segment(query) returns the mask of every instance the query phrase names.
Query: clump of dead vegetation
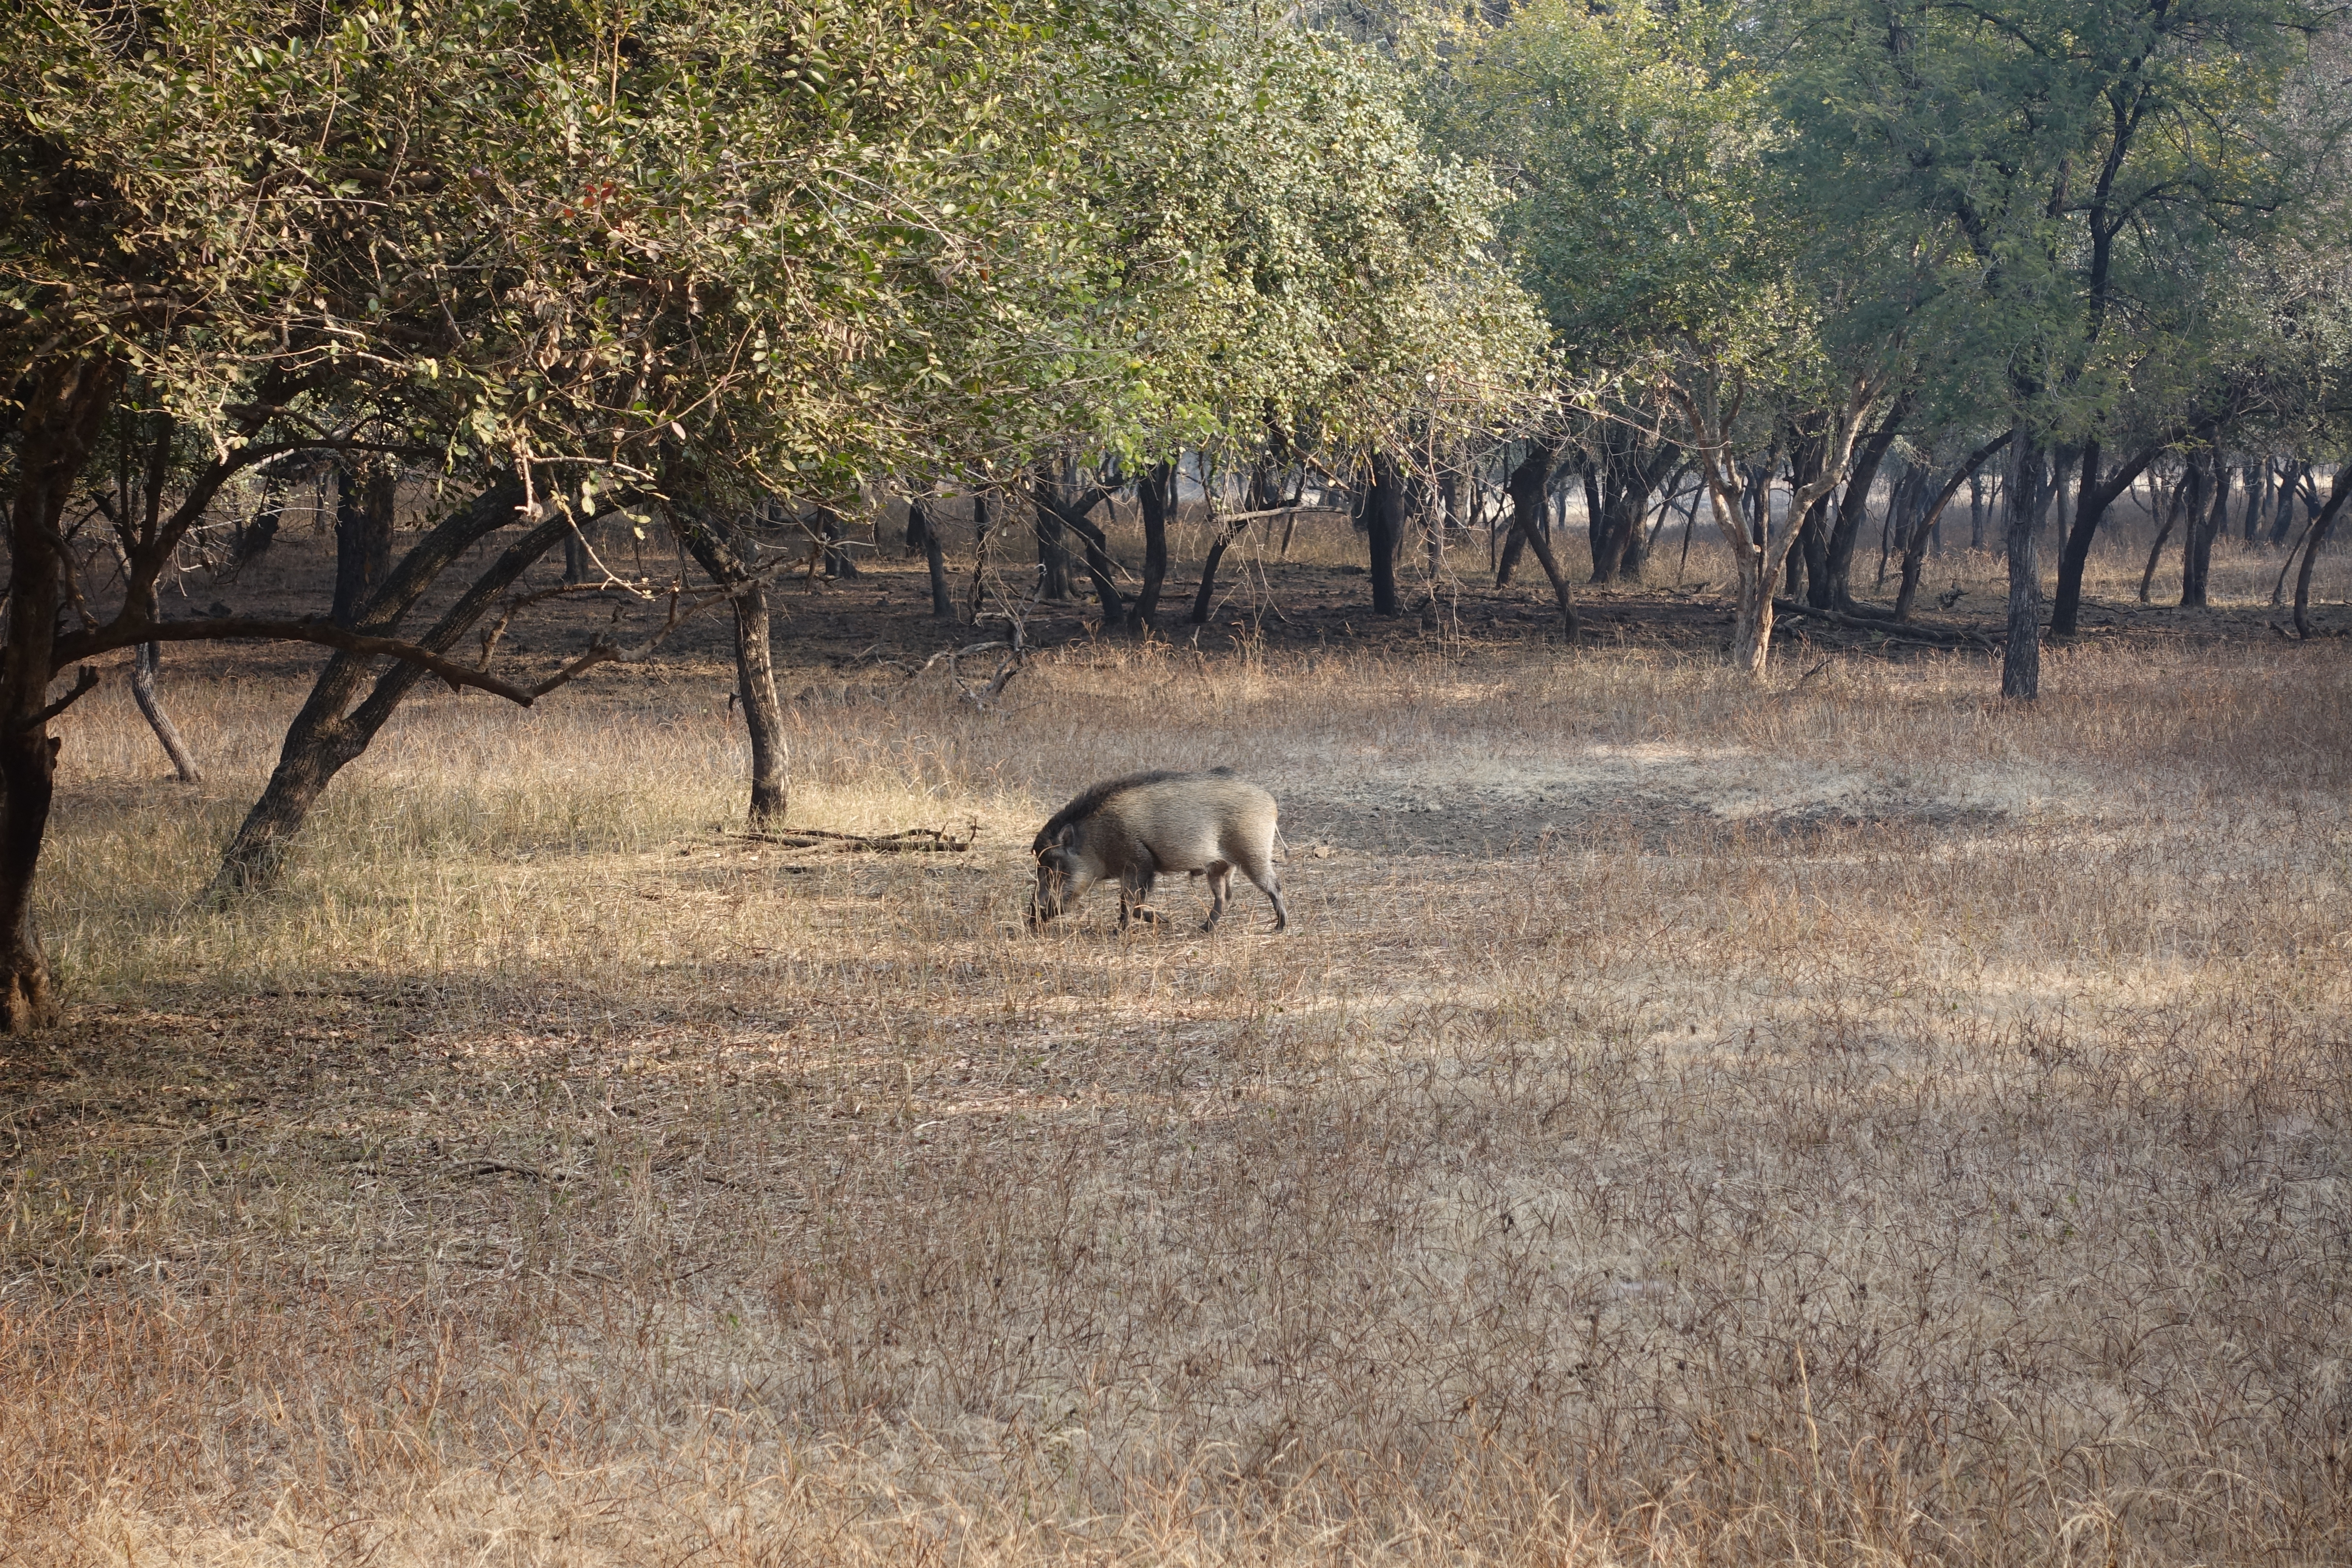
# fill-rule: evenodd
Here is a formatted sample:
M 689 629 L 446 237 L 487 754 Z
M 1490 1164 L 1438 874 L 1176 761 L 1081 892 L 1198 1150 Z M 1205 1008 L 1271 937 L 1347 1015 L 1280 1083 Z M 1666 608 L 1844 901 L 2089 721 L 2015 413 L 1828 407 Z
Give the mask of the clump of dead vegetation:
M 520 722 L 456 698 L 425 702 L 327 802 L 282 891 L 215 914 L 193 904 L 298 686 L 175 691 L 206 784 L 165 784 L 130 704 L 100 691 L 47 886 L 78 1018 L 6 1056 L 0 1152 L 0 1538 L 37 1563 L 2336 1563 L 2352 1551 L 2352 1294 L 2347 675 L 2325 647 L 2180 642 L 2059 652 L 2032 711 L 1991 703 L 1973 655 L 1807 660 L 1762 699 L 1707 661 L 1639 645 L 1573 656 L 1469 647 L 1202 658 L 1189 650 L 1084 643 L 1039 657 L 1014 707 L 982 714 L 943 690 L 803 714 L 793 815 L 851 834 L 977 817 L 967 852 L 872 857 L 730 837 L 740 739 L 722 704 L 646 678 Z M 1026 837 L 1049 805 L 1098 773 L 1226 759 L 1276 786 L 1293 850 L 1289 936 L 1019 932 Z

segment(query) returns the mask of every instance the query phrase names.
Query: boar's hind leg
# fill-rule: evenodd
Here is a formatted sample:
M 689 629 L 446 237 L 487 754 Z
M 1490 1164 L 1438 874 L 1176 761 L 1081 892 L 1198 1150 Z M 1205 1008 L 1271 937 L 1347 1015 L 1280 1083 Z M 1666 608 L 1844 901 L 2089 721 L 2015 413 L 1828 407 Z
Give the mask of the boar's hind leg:
M 1279 932 L 1286 930 L 1286 910 L 1282 895 L 1280 879 L 1274 870 L 1266 849 L 1259 848 L 1239 859 L 1240 868 L 1254 884 L 1268 897 L 1273 906 L 1276 917 L 1275 931 Z
M 1226 910 L 1230 898 L 1233 865 L 1219 860 L 1209 867 L 1206 873 L 1213 900 L 1211 911 L 1202 929 L 1205 931 L 1213 931 Z
M 1154 887 L 1156 876 L 1150 869 L 1131 869 L 1122 873 L 1121 881 L 1119 931 L 1125 931 L 1131 921 L 1148 924 L 1157 924 L 1158 913 L 1144 906 Z

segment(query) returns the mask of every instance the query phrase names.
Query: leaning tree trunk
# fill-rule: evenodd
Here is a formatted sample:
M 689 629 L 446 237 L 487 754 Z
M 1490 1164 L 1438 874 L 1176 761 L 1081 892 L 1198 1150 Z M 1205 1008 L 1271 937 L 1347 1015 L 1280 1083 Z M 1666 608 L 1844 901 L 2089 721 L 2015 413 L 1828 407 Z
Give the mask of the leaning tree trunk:
M 361 755 L 399 705 L 427 674 L 424 667 L 403 660 L 382 671 L 357 709 L 349 709 L 377 665 L 368 657 L 338 651 L 320 673 L 287 734 L 272 777 L 227 847 L 205 894 L 212 900 L 273 884 L 308 814 L 338 771 Z M 506 479 L 426 532 L 360 612 L 358 630 L 373 634 L 389 633 L 457 557 L 513 520 L 524 494 L 520 484 Z M 445 653 L 492 607 L 498 597 L 571 531 L 571 521 L 560 514 L 543 520 L 499 556 L 417 642 L 433 652 Z
M 748 824 L 756 831 L 782 824 L 788 807 L 788 752 L 781 705 L 773 679 L 771 619 L 762 580 L 757 573 L 756 543 L 721 519 L 706 511 L 690 516 L 673 516 L 673 525 L 698 564 L 729 595 L 734 613 L 738 689 L 752 752 Z
M 1543 529 L 1543 517 L 1559 447 L 1538 440 L 1506 481 L 1512 514 L 1512 538 L 1533 549 L 1552 586 L 1562 616 L 1564 635 L 1571 644 L 1579 638 L 1580 627 L 1568 583 Z
M 1851 591 L 1852 561 L 1867 515 L 1870 494 L 1881 468 L 1911 408 L 1911 395 L 1906 393 L 1898 395 L 1877 426 L 1857 447 L 1852 468 L 1839 499 L 1825 550 L 1825 574 L 1815 574 L 1811 602 L 1814 607 L 1849 612 L 1855 608 Z
M 1973 482 L 1977 470 L 2008 443 L 2007 436 L 1996 437 L 1964 458 L 1925 507 L 1907 541 L 1902 563 L 1901 581 L 1893 617 L 1907 621 L 1919 584 L 1923 565 L 1929 541 L 1939 528 L 1941 516 L 1963 482 Z
M 2150 604 L 2153 577 L 2160 563 L 2162 553 L 2182 513 L 2184 505 L 2193 508 L 2201 482 L 2199 470 L 2192 461 L 2179 482 L 2172 487 L 2169 500 L 2149 552 L 2138 593 L 2138 603 Z
M 1195 626 L 1206 626 L 1212 610 L 1221 562 L 1233 543 L 1238 540 L 1254 515 L 1261 517 L 1283 505 L 1279 479 L 1269 461 L 1261 458 L 1254 467 L 1241 521 L 1227 521 L 1219 528 L 1206 552 L 1189 622 Z M 1434 542 L 1442 537 L 1442 521 L 1433 528 L 1433 579 L 1436 572 L 1439 547 Z
M 2298 572 L 2293 616 L 2298 635 L 2307 639 L 2311 635 L 2307 614 L 2311 581 L 2316 558 L 2352 492 L 2352 463 L 2337 468 L 2326 503 L 2309 529 L 2302 565 Z
M 65 603 L 65 565 L 58 528 L 66 500 L 124 378 L 122 367 L 108 359 L 56 360 L 37 365 L 23 385 L 7 535 L 11 557 L 5 642 L 0 645 L 0 1029 L 15 1035 L 45 1026 L 55 1019 L 54 995 L 43 950 L 31 922 L 32 895 L 52 801 L 58 742 L 47 731 L 57 628 Z
M 194 760 L 161 702 L 155 680 L 160 665 L 160 644 L 147 643 L 135 646 L 131 681 L 133 699 L 170 760 L 180 783 L 201 783 L 201 773 Z
M 2012 437 L 2014 461 L 2005 533 L 2009 580 L 2008 623 L 2000 687 L 2002 697 L 2030 701 L 2038 699 L 2042 597 L 2036 548 L 2043 507 L 2045 477 L 2042 457 L 2029 434 L 2021 428 Z

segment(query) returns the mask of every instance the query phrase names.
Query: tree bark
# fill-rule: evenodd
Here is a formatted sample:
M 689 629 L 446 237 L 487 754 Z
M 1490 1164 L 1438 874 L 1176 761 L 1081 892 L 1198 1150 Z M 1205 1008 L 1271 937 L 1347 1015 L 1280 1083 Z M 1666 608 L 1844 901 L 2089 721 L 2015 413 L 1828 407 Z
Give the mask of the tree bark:
M 1868 512 L 1870 496 L 1880 470 L 1910 410 L 1912 398 L 1907 392 L 1895 397 L 1884 417 L 1858 448 L 1837 508 L 1835 521 L 1826 544 L 1824 582 L 1817 574 L 1811 602 L 1815 608 L 1832 608 L 1851 612 L 1854 605 L 1851 590 L 1852 561 Z
M 402 661 L 383 671 L 357 709 L 345 712 L 376 666 L 373 658 L 340 651 L 328 662 L 288 731 L 270 780 L 228 845 L 205 896 L 215 900 L 239 891 L 265 888 L 276 881 L 296 833 L 333 776 L 363 752 L 400 703 L 428 673 L 421 667 Z M 357 629 L 375 634 L 391 630 L 458 556 L 513 520 L 524 494 L 519 482 L 501 480 L 429 531 L 405 556 L 359 615 Z M 418 642 L 434 652 L 446 652 L 522 574 L 571 531 L 570 521 L 559 515 L 543 519 L 498 559 Z
M 2093 542 L 2114 501 L 2126 491 L 2147 468 L 2175 443 L 2197 433 L 2194 427 L 2179 427 L 2144 446 L 2132 458 L 2109 474 L 2101 475 L 2102 447 L 2095 439 L 2081 450 L 2081 466 L 2073 522 L 2063 545 L 2051 630 L 2053 636 L 2072 636 L 2076 631 L 2084 575 Z
M 2209 508 L 2192 505 L 2188 515 L 2182 569 L 2180 607 L 2205 607 L 2208 604 L 2208 585 L 2211 550 L 2226 499 L 2228 469 L 2217 455 L 2210 465 L 2210 476 L 2215 492 Z
M 1922 510 L 1906 542 L 1894 619 L 1907 620 L 1918 588 L 1927 542 L 1938 527 L 1941 516 L 1964 482 L 1972 482 L 1978 470 L 2009 443 L 2009 436 L 1997 437 L 1963 458 Z
M 2273 510 L 2269 545 L 2275 550 L 2285 547 L 2293 531 L 2296 504 L 2301 498 L 2302 479 L 2308 468 L 2300 458 L 2291 458 L 2283 466 Z M 2306 522 L 2312 514 L 2306 511 Z
M 1405 500 L 1403 477 L 1388 453 L 1375 450 L 1370 458 L 1371 479 L 1367 499 L 1367 528 L 1373 612 L 1383 616 L 1401 613 L 1395 580 L 1396 552 L 1402 537 Z
M 1066 601 L 1070 595 L 1071 579 L 1069 552 L 1065 542 L 1066 530 L 1056 503 L 1062 502 L 1064 489 L 1059 463 L 1049 460 L 1039 463 L 1034 480 L 1034 522 L 1041 598 L 1057 603 Z
M 2138 594 L 2138 601 L 2143 604 L 2150 603 L 2153 578 L 2165 547 L 2186 506 L 2193 506 L 2201 497 L 2201 479 L 2193 460 L 2186 468 L 2180 480 L 2173 486 L 2166 511 L 2150 549 Z
M 926 559 L 931 599 L 931 615 L 938 619 L 952 619 L 954 612 L 945 564 L 943 547 L 927 504 L 920 497 L 909 500 L 908 541 L 921 550 Z
M 2009 584 L 2007 639 L 2004 650 L 2000 689 L 2002 697 L 2031 701 L 2038 699 L 2042 597 L 2038 569 L 2037 548 L 2045 479 L 2042 456 L 2029 433 L 2021 427 L 2012 435 L 2013 468 L 2005 531 Z
M 150 642 L 136 646 L 130 682 L 134 700 L 158 739 L 181 783 L 201 783 L 201 771 L 161 702 L 156 685 L 156 675 L 160 667 L 160 644 Z
M 64 606 L 64 560 L 58 526 L 68 497 L 123 383 L 123 368 L 110 360 L 92 357 L 37 363 L 23 384 L 7 535 L 11 558 L 5 643 L 0 646 L 0 1030 L 19 1035 L 54 1022 L 55 1001 L 45 955 L 31 920 L 32 895 L 52 802 L 58 742 L 49 735 L 46 720 L 58 617 Z
M 393 516 L 397 474 L 388 462 L 372 460 L 364 465 L 364 474 L 353 474 L 351 465 L 339 465 L 335 470 L 337 567 L 331 616 L 338 625 L 353 628 L 361 606 L 388 575 L 391 561 Z
M 2348 500 L 2352 499 L 2352 463 L 2337 467 L 2326 504 L 2311 526 L 2301 567 L 2298 573 L 2293 616 L 2298 636 L 2306 639 L 2311 636 L 2308 619 L 2309 591 L 2315 558 Z
M 1244 521 L 1225 522 L 1218 530 L 1206 552 L 1189 622 L 1195 626 L 1206 626 L 1211 610 L 1223 556 L 1248 526 L 1247 514 L 1272 511 L 1284 504 L 1279 479 L 1269 462 L 1262 460 L 1254 466 L 1244 508 Z M 1432 575 L 1433 581 L 1442 563 L 1443 518 L 1431 518 Z
M 1506 480 L 1512 514 L 1511 535 L 1533 549 L 1553 588 L 1562 617 L 1565 637 L 1571 642 L 1577 641 L 1580 628 L 1570 591 L 1552 549 L 1541 528 L 1541 521 L 1559 447 L 1538 439 Z
M 758 574 L 757 544 L 715 514 L 705 511 L 691 517 L 674 517 L 673 523 L 697 563 L 730 596 L 734 614 L 738 690 L 751 749 L 748 822 L 754 831 L 781 825 L 788 808 L 788 752 L 780 701 L 773 679 L 771 619 L 762 580 Z
M 1141 635 L 1156 631 L 1156 616 L 1168 569 L 1167 528 L 1180 492 L 1176 463 L 1170 461 L 1152 466 L 1138 479 L 1138 493 L 1145 538 L 1145 556 L 1141 584 L 1129 612 L 1129 630 Z

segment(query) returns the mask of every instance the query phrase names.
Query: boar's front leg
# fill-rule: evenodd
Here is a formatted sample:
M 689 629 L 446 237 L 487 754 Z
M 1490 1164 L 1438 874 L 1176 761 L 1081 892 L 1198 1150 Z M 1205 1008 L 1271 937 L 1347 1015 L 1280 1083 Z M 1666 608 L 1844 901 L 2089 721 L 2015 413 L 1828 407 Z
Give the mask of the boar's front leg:
M 1156 925 L 1159 914 L 1144 906 L 1155 885 L 1156 872 L 1149 868 L 1131 868 L 1122 873 L 1121 879 L 1119 931 L 1125 931 L 1131 921 Z

